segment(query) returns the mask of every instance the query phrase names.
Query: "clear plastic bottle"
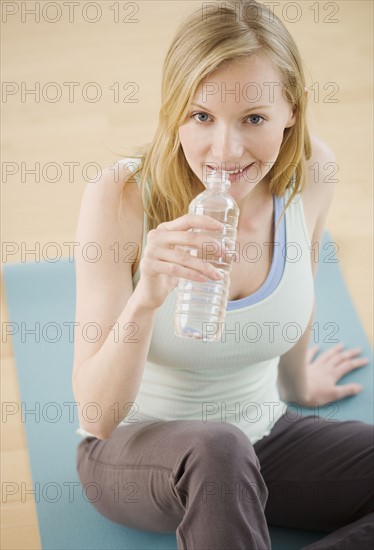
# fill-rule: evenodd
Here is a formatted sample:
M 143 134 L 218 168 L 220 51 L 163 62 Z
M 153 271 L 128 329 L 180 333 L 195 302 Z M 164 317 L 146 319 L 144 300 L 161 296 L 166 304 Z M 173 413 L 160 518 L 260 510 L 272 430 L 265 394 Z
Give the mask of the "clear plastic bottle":
M 221 235 L 217 232 L 211 233 L 198 229 L 191 229 L 191 231 L 202 233 L 207 236 L 204 258 L 223 273 L 223 278 L 218 280 L 209 279 L 204 282 L 199 282 L 181 278 L 178 285 L 174 321 L 175 336 L 198 339 L 205 341 L 218 341 L 222 331 L 222 324 L 225 318 L 231 271 L 235 253 L 239 207 L 229 192 L 231 185 L 227 172 L 216 172 L 208 174 L 205 185 L 207 189 L 195 197 L 191 202 L 189 208 L 189 214 L 207 215 L 218 220 L 224 224 Z M 214 256 L 212 251 L 216 251 L 217 245 L 211 238 L 222 242 L 226 250 L 220 257 Z M 189 249 L 190 253 L 199 258 L 197 249 Z

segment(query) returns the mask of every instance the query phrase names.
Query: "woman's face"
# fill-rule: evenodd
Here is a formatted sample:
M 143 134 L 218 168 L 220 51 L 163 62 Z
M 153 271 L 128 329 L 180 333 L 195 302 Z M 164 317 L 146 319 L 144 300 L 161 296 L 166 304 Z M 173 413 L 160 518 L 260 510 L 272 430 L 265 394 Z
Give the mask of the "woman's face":
M 285 128 L 293 126 L 295 119 L 291 105 L 284 99 L 280 74 L 264 55 L 254 55 L 239 59 L 232 60 L 215 71 L 200 84 L 190 107 L 187 118 L 179 129 L 179 136 L 185 156 L 192 170 L 202 182 L 206 182 L 206 174 L 214 169 L 228 171 L 242 169 L 250 165 L 243 173 L 230 176 L 231 187 L 230 193 L 239 203 L 256 188 L 259 193 L 259 184 L 270 170 L 278 156 Z

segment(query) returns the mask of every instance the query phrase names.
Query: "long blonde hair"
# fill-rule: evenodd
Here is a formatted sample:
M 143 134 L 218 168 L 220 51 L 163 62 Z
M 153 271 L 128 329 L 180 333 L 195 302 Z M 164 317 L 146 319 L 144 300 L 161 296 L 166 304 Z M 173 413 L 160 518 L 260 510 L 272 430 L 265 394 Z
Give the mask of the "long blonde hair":
M 214 3 L 215 9 L 204 12 L 203 6 L 195 11 L 179 26 L 167 52 L 162 73 L 161 106 L 159 114 L 159 123 L 152 142 L 137 148 L 139 154 L 131 155 L 141 159 L 139 166 L 132 172 L 132 178 L 140 173 L 140 188 L 143 207 L 147 215 L 148 231 L 162 222 L 172 220 L 188 212 L 189 202 L 205 188 L 190 167 L 181 148 L 178 131 L 185 120 L 196 91 L 202 80 L 226 61 L 254 54 L 264 53 L 278 70 L 282 76 L 284 98 L 290 102 L 297 114 L 295 124 L 284 130 L 284 136 L 278 157 L 268 174 L 270 192 L 281 198 L 286 188 L 292 187 L 291 194 L 283 212 L 287 209 L 295 195 L 303 189 L 306 179 L 306 161 L 311 157 L 311 142 L 306 120 L 307 95 L 304 91 L 305 80 L 301 57 L 293 38 L 278 17 L 264 5 L 254 0 L 227 0 Z

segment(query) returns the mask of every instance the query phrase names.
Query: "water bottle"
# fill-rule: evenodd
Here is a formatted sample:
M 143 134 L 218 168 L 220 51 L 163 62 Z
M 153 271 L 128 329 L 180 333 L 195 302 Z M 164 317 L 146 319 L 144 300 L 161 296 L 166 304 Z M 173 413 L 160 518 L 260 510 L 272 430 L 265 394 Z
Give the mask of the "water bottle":
M 210 263 L 223 274 L 223 278 L 219 280 L 211 279 L 201 282 L 180 278 L 177 289 L 177 296 L 174 319 L 174 331 L 176 336 L 198 339 L 204 341 L 218 341 L 222 332 L 222 325 L 225 318 L 228 294 L 230 283 L 230 274 L 235 255 L 237 228 L 239 213 L 239 207 L 229 192 L 231 186 L 228 174 L 224 171 L 220 172 L 215 171 L 207 175 L 205 184 L 207 188 L 192 200 L 189 206 L 189 214 L 208 215 L 224 224 L 221 234 L 196 228 L 189 230 L 206 235 L 206 246 L 203 258 Z M 217 244 L 211 240 L 212 238 L 224 244 L 226 251 L 219 257 L 213 257 L 213 253 L 217 248 Z M 191 254 L 199 258 L 197 249 L 187 248 Z

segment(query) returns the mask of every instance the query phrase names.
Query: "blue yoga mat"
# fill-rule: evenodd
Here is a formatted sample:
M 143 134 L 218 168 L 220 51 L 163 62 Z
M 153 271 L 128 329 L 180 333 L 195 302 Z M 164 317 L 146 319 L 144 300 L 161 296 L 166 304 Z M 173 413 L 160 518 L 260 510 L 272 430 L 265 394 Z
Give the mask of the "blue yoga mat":
M 25 426 L 42 546 L 44 550 L 71 549 L 177 550 L 176 534 L 161 534 L 127 528 L 109 521 L 97 512 L 83 492 L 76 471 L 76 447 L 82 439 L 74 432 L 78 426 L 78 418 L 71 386 L 71 378 L 73 359 L 73 325 L 75 314 L 75 274 L 74 263 L 66 259 L 54 263 L 45 262 L 13 264 L 2 267 L 9 315 L 8 332 L 13 333 L 12 341 L 21 395 L 22 420 Z M 350 347 L 362 346 L 362 356 L 372 357 L 372 350 L 350 298 L 342 277 L 337 257 L 332 254 L 332 238 L 325 231 L 316 281 L 316 321 L 321 332 L 318 341 L 321 351 L 334 345 L 334 338 Z M 366 388 L 361 394 L 337 402 L 333 417 L 342 420 L 353 419 L 373 423 L 373 361 L 367 365 L 349 374 L 339 383 L 358 382 Z M 322 537 L 326 533 L 286 529 L 270 526 L 273 550 L 295 550 Z M 322 417 L 331 417 L 332 405 L 318 411 Z M 313 415 L 313 409 L 302 409 L 302 414 Z

